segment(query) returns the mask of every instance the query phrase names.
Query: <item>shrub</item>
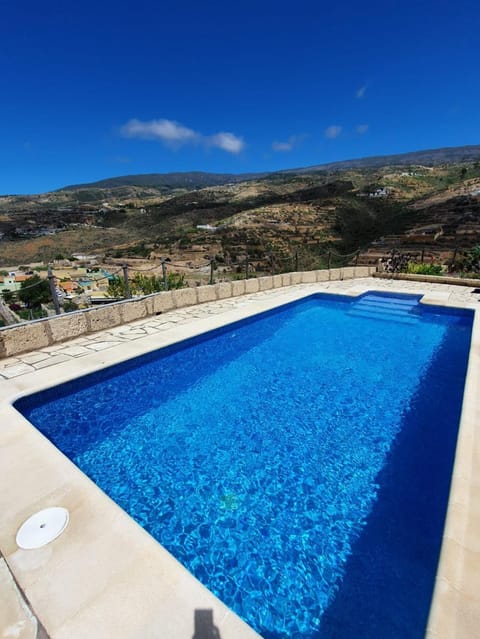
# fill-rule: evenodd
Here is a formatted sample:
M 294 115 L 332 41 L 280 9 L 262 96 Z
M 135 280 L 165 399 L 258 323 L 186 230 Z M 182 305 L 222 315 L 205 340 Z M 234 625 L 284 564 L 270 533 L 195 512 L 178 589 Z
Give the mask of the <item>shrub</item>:
M 418 264 L 413 262 L 409 262 L 407 268 L 407 273 L 429 275 L 441 275 L 443 271 L 442 265 L 438 264 Z

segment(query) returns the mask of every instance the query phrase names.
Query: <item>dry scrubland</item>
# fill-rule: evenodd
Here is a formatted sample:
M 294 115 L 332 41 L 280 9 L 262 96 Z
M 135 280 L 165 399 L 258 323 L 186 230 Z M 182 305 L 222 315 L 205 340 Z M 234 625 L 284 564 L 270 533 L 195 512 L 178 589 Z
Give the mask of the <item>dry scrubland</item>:
M 321 267 L 328 249 L 346 255 L 361 248 L 360 263 L 371 263 L 391 250 L 414 251 L 424 247 L 430 257 L 446 255 L 454 248 L 470 248 L 476 244 L 480 235 L 480 161 L 434 165 L 413 165 L 316 170 L 277 174 L 228 183 L 232 176 L 215 176 L 221 184 L 211 184 L 215 177 L 195 173 L 194 188 L 187 189 L 179 176 L 155 186 L 146 184 L 133 186 L 113 180 L 30 197 L 0 197 L 0 265 L 9 265 L 51 260 L 60 254 L 66 257 L 74 253 L 96 253 L 119 259 L 148 258 L 152 256 L 173 256 L 176 261 L 197 266 L 213 255 L 231 271 L 240 270 L 247 253 L 252 262 L 252 269 L 265 272 L 271 269 L 271 254 L 275 256 L 275 270 L 292 270 L 294 253 L 299 253 L 303 268 Z M 198 225 L 212 225 L 216 231 L 198 229 Z M 438 229 L 424 230 L 429 226 L 438 225 Z M 138 176 L 146 182 L 150 176 Z

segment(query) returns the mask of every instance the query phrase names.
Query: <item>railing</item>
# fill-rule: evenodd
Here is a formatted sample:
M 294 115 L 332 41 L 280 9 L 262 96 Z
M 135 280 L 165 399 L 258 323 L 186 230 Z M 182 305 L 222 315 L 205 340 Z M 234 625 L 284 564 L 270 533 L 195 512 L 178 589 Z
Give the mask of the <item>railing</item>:
M 156 316 L 172 310 L 204 303 L 217 301 L 292 285 L 316 283 L 370 276 L 374 273 L 376 267 L 357 266 L 339 268 L 294 272 L 221 282 L 217 284 L 182 288 L 145 295 L 135 299 L 126 299 L 113 302 L 101 307 L 92 307 L 20 324 L 0 328 L 0 358 L 13 356 L 19 353 L 37 349 L 98 331 L 105 330 L 151 316 Z
M 106 300 L 112 302 L 133 297 L 132 281 L 136 274 L 158 273 L 161 283 L 156 282 L 155 292 L 166 291 L 170 289 L 169 276 L 173 272 L 182 274 L 190 281 L 196 274 L 207 275 L 206 281 L 211 285 L 219 281 L 247 279 L 268 274 L 273 275 L 280 273 L 297 272 L 344 267 L 348 265 L 357 266 L 374 247 L 370 246 L 344 255 L 331 247 L 314 256 L 298 250 L 288 255 L 279 255 L 271 251 L 258 256 L 249 253 L 247 247 L 240 260 L 232 261 L 222 256 L 211 256 L 205 259 L 205 263 L 195 266 L 173 262 L 170 258 L 162 257 L 149 268 L 140 268 L 125 260 L 118 269 L 101 277 L 94 277 L 96 287 L 103 281 L 111 281 L 117 278 L 122 280 L 121 294 Z M 424 263 L 426 256 L 426 250 L 422 249 L 417 252 L 400 253 L 394 249 L 388 252 L 379 252 L 375 254 L 383 272 L 401 272 L 409 261 Z M 62 314 L 64 301 L 63 296 L 59 294 L 59 286 L 49 263 L 47 276 L 51 299 L 56 315 Z M 20 292 L 24 298 L 24 292 L 39 286 L 45 286 L 43 279 L 36 283 L 24 286 L 19 290 L 0 293 L 0 298 L 4 303 L 0 308 L 8 308 L 8 304 L 18 302 Z M 466 251 L 461 251 L 457 248 L 442 249 L 442 255 L 451 251 L 451 257 L 445 261 L 451 265 Z M 8 324 L 12 323 L 12 316 L 7 313 L 0 313 Z

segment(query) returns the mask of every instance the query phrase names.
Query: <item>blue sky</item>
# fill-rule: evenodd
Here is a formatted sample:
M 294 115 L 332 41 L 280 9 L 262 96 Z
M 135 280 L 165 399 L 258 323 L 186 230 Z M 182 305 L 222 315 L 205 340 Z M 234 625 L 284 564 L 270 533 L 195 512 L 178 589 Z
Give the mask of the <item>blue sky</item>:
M 284 169 L 358 157 L 440 147 L 480 143 L 480 44 L 480 3 L 466 0 L 384 0 L 323 2 L 306 0 L 291 2 L 263 0 L 185 2 L 87 0 L 83 2 L 19 0 L 2 6 L 0 133 L 0 193 L 34 193 L 118 175 L 195 170 L 236 173 Z

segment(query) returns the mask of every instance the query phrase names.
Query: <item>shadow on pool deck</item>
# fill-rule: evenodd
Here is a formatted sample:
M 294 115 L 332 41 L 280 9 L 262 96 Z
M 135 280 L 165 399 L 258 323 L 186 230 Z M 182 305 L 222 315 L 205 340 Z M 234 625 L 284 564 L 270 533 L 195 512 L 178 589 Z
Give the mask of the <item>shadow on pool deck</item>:
M 209 609 L 196 609 L 194 612 L 194 634 L 192 639 L 221 639 L 220 632 L 213 622 L 213 610 Z
M 424 637 L 433 590 L 446 512 L 460 416 L 469 347 L 452 331 L 442 345 L 429 370 L 435 370 L 436 381 L 425 375 L 409 410 L 404 417 L 403 426 L 390 453 L 388 462 L 377 478 L 379 489 L 377 501 L 362 533 L 354 545 L 335 599 L 323 615 L 321 630 L 313 636 L 323 639 L 414 639 Z

